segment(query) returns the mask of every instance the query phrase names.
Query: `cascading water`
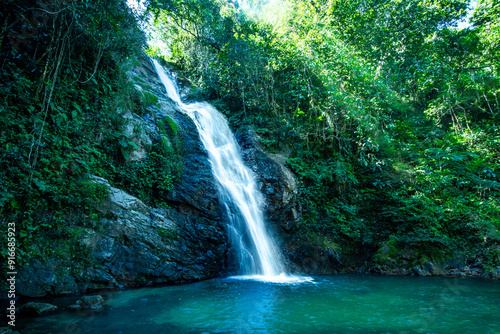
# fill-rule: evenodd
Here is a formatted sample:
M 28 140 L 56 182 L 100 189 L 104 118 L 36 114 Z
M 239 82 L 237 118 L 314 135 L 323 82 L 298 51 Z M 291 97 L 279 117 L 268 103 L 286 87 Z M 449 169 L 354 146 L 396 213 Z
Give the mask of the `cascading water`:
M 214 108 L 207 103 L 200 103 L 184 104 L 181 99 L 174 83 L 166 74 L 163 68 L 157 61 L 153 60 L 157 72 L 167 92 L 168 97 L 178 103 L 179 107 L 195 122 L 202 141 L 208 153 L 213 173 L 219 184 L 224 203 L 228 211 L 231 223 L 232 238 L 237 247 L 242 273 L 268 281 L 289 281 L 295 279 L 295 277 L 285 275 L 283 266 L 279 259 L 279 253 L 275 244 L 266 231 L 263 215 L 261 209 L 263 200 L 251 171 L 244 165 L 238 146 L 225 118 Z

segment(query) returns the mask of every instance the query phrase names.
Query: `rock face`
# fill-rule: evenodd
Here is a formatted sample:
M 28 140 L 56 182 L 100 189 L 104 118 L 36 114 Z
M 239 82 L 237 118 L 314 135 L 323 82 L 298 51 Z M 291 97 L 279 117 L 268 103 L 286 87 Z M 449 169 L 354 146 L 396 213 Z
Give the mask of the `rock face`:
M 264 213 L 271 235 L 276 239 L 278 246 L 282 252 L 283 260 L 288 268 L 293 271 L 304 271 L 296 263 L 293 252 L 290 247 L 292 238 L 294 239 L 297 226 L 301 216 L 301 208 L 297 199 L 297 183 L 295 178 L 291 171 L 285 166 L 285 157 L 278 155 L 273 155 L 267 154 L 259 147 L 256 134 L 253 131 L 237 132 L 235 136 L 241 148 L 245 163 L 251 168 L 256 175 L 259 189 L 265 197 Z
M 265 205 L 264 209 L 266 218 L 271 233 L 275 238 L 281 251 L 282 259 L 286 266 L 288 271 L 305 274 L 330 274 L 352 270 L 358 265 L 354 256 L 350 257 L 345 256 L 338 252 L 334 244 L 323 237 L 308 233 L 299 223 L 302 213 L 298 198 L 298 184 L 294 175 L 285 165 L 286 157 L 278 154 L 267 154 L 259 147 L 257 135 L 252 131 L 235 133 L 237 140 L 241 148 L 245 162 L 253 171 L 257 178 L 259 187 L 265 198 Z
M 278 155 L 268 155 L 258 146 L 256 134 L 250 131 L 240 132 L 235 134 L 237 140 L 242 150 L 244 161 L 253 171 L 257 177 L 259 189 L 265 197 L 266 201 L 264 208 L 267 220 L 278 225 L 285 231 L 289 232 L 294 230 L 301 215 L 301 209 L 297 200 L 297 183 L 295 178 L 291 171 L 285 167 L 284 162 L 286 158 Z
M 166 194 L 164 199 L 168 204 L 167 208 L 150 207 L 135 197 L 120 189 L 114 187 L 105 179 L 89 175 L 89 180 L 109 189 L 109 197 L 97 206 L 103 217 L 91 224 L 69 224 L 74 233 L 78 233 L 81 244 L 81 252 L 90 255 L 88 263 L 73 263 L 71 253 L 35 260 L 23 266 L 18 275 L 17 291 L 20 295 L 36 297 L 98 290 L 111 288 L 134 287 L 148 284 L 189 282 L 218 276 L 226 265 L 226 254 L 228 250 L 224 213 L 221 209 L 211 168 L 194 124 L 188 117 L 180 113 L 164 93 L 164 89 L 150 63 L 145 59 L 142 64 L 134 67 L 128 73 L 139 93 L 154 100 L 142 116 L 130 113 L 122 113 L 126 123 L 123 131 L 133 144 L 128 157 L 129 161 L 145 159 L 153 137 L 161 136 L 156 122 L 168 119 L 175 123 L 181 135 L 183 169 L 181 179 L 170 193 Z
M 213 277 L 221 270 L 226 249 L 226 240 L 224 228 L 220 222 L 201 215 L 202 207 L 198 209 L 190 204 L 180 203 L 176 209 L 166 209 L 150 208 L 136 198 L 107 184 L 110 188 L 109 200 L 103 203 L 99 209 L 104 213 L 112 215 L 116 218 L 101 221 L 104 231 L 86 230 L 86 234 L 83 238 L 84 243 L 92 250 L 95 258 L 104 267 L 92 269 L 89 275 L 97 280 L 87 283 L 91 289 L 98 289 L 111 285 L 116 287 L 141 285 L 147 283 L 186 282 Z M 106 180 L 93 177 L 106 185 Z
M 207 157 L 207 154 L 198 136 L 198 133 L 195 125 L 189 117 L 181 114 L 177 114 L 176 119 L 180 127 L 184 129 L 183 134 L 184 156 L 184 166 L 182 180 L 173 191 L 168 194 L 166 199 L 174 205 L 178 205 L 185 212 L 191 212 L 205 217 L 211 219 L 220 219 L 225 216 L 221 209 L 218 199 L 217 185 L 212 174 L 211 167 Z

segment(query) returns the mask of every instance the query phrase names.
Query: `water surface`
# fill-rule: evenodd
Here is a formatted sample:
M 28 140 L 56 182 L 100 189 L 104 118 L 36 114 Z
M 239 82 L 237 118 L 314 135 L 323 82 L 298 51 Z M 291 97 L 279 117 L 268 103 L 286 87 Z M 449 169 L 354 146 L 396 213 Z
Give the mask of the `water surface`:
M 500 333 L 500 282 L 477 279 L 445 278 L 441 277 L 405 277 L 361 275 L 337 275 L 333 276 L 314 277 L 314 282 L 306 282 L 299 284 L 275 284 L 249 280 L 231 279 L 218 279 L 180 286 L 149 288 L 103 293 L 108 305 L 104 312 L 96 313 L 75 313 L 61 312 L 48 316 L 32 319 L 20 333 L 104 333 L 143 334 L 209 333 L 419 333 Z M 51 301 L 60 305 L 68 302 L 62 298 Z

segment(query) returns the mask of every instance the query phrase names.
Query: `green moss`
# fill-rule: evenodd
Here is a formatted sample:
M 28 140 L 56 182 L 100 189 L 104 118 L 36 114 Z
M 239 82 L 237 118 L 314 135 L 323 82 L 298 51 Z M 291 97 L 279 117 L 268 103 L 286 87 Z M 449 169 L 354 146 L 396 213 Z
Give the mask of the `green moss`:
M 147 106 L 152 105 L 157 105 L 158 101 L 158 97 L 157 96 L 146 91 L 141 93 L 142 95 L 142 101 L 143 105 Z
M 180 178 L 182 167 L 182 161 L 180 155 L 160 137 L 153 142 L 152 149 L 144 160 L 131 161 L 119 167 L 118 171 L 113 180 L 116 185 L 137 197 L 147 204 L 159 206 L 163 203 L 166 196 L 173 188 L 176 181 Z
M 164 241 L 168 243 L 174 242 L 178 240 L 180 237 L 179 232 L 173 229 L 169 229 L 161 228 L 161 227 L 157 229 L 158 233 L 162 239 Z
M 394 238 L 391 238 L 379 248 L 375 254 L 373 261 L 379 264 L 391 264 L 397 262 L 401 255 L 401 250 L 398 249 L 396 241 Z

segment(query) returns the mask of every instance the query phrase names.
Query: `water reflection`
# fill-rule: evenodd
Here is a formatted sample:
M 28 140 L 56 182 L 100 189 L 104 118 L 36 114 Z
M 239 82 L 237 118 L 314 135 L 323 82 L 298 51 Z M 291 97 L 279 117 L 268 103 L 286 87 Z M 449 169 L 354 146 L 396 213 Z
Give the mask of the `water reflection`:
M 154 334 L 173 333 L 380 333 L 500 333 L 500 283 L 477 279 L 462 279 L 431 277 L 422 278 L 351 275 L 334 276 L 314 277 L 314 283 L 294 284 L 271 284 L 257 281 L 221 279 L 180 286 L 138 289 L 104 294 L 108 307 L 104 312 L 89 315 L 64 312 L 30 320 L 20 333 L 135 333 Z M 62 299 L 51 301 L 56 304 L 61 303 Z

